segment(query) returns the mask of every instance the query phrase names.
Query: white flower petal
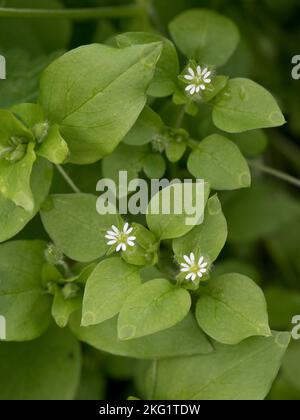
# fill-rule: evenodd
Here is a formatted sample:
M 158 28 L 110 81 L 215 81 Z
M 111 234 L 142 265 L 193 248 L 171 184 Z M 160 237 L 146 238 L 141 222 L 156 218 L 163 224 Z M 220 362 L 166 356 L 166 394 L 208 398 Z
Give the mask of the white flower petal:
M 207 78 L 213 73 L 211 71 L 207 71 L 204 75 L 203 73 L 203 78 Z
M 117 234 L 121 233 L 120 232 L 118 228 L 114 225 L 111 227 L 113 231 Z
M 197 74 L 200 76 L 202 72 L 201 66 L 197 66 Z
M 192 261 L 190 259 L 187 255 L 184 255 L 183 257 L 187 264 L 189 264 L 190 267 L 192 265 Z
M 127 241 L 127 245 L 131 246 L 129 247 L 134 247 L 135 245 L 135 243 L 131 241 Z
M 203 268 L 204 269 L 200 269 L 201 274 L 202 273 L 206 273 L 207 271 L 207 269 Z
M 122 249 L 122 244 L 121 243 L 119 244 L 118 245 L 116 249 L 117 253 L 118 252 Z
M 193 80 L 195 78 L 193 76 L 189 75 L 185 75 L 184 78 L 189 81 Z
M 200 266 L 200 268 L 204 268 L 208 266 L 208 263 L 202 263 Z
M 199 278 L 202 278 L 203 276 L 202 272 L 200 270 L 197 274 Z
M 128 237 L 128 240 L 133 241 L 137 240 L 136 239 L 136 237 L 135 236 L 132 236 Z
M 117 238 L 113 238 L 108 236 L 105 236 L 105 240 L 106 239 L 109 241 L 115 241 L 116 244 L 118 241 L 118 239 Z
M 125 252 L 127 248 L 127 247 L 125 243 L 122 243 L 121 246 L 122 251 L 124 251 Z
M 196 91 L 196 87 L 194 86 L 193 86 L 190 92 L 191 95 L 194 95 Z
M 196 93 L 199 93 L 200 91 L 200 86 L 197 86 L 196 91 Z
M 128 228 L 126 232 L 127 235 L 128 233 L 128 235 L 133 231 L 133 227 L 129 228 Z
M 194 273 L 190 273 L 184 278 L 187 280 L 189 280 L 193 278 L 194 277 Z
M 190 256 L 190 260 L 193 265 L 195 262 L 195 257 L 194 253 L 191 253 Z
M 188 85 L 185 90 L 187 91 L 191 91 L 194 86 L 195 85 Z
M 186 267 L 188 268 L 181 268 L 181 272 L 189 272 L 190 271 L 190 267 Z
M 193 69 L 191 67 L 188 69 L 188 73 L 189 72 L 191 76 L 195 77 L 195 73 Z
M 205 85 L 201 84 L 203 85 L 200 85 L 200 88 L 201 90 L 205 90 L 206 89 Z
M 112 231 L 107 231 L 107 235 L 109 235 L 115 237 L 118 235 L 114 232 Z
M 112 240 L 108 242 L 107 241 L 107 245 L 112 246 L 110 245 L 115 245 L 117 242 L 117 240 Z
M 208 72 L 208 68 L 205 68 L 202 72 L 202 76 L 205 76 Z
M 129 224 L 127 223 L 126 222 L 123 228 L 123 232 L 126 233 L 127 233 L 128 227 L 129 229 Z
M 211 83 L 211 79 L 203 79 L 204 82 L 208 84 Z
M 185 268 L 189 268 L 191 267 L 187 264 L 183 263 L 179 264 L 181 265 L 181 267 Z

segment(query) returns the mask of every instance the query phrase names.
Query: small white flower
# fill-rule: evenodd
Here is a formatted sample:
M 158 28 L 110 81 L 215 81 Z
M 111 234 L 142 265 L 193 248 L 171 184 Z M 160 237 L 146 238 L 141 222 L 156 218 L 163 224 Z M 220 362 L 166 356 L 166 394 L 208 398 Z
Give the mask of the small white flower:
M 197 278 L 197 277 L 201 279 L 203 276 L 207 271 L 207 269 L 208 263 L 205 262 L 203 256 L 200 257 L 198 261 L 197 262 L 194 253 L 191 253 L 190 256 L 184 255 L 183 257 L 186 263 L 181 263 L 181 272 L 186 273 L 187 273 L 186 277 L 184 278 L 187 280 L 191 280 L 193 283 Z
M 123 230 L 119 230 L 116 226 L 112 225 L 111 230 L 107 231 L 105 238 L 108 240 L 107 245 L 111 246 L 113 245 L 117 245 L 116 250 L 117 252 L 124 251 L 124 253 L 129 245 L 131 247 L 135 246 L 135 242 L 136 238 L 135 236 L 130 236 L 134 228 L 130 227 L 128 223 L 126 223 L 123 228 Z
M 184 78 L 189 84 L 185 89 L 190 95 L 194 95 L 196 93 L 200 93 L 200 91 L 204 91 L 211 82 L 211 78 L 212 72 L 207 69 L 209 68 L 206 68 L 202 69 L 200 65 L 196 66 L 195 70 L 191 67 L 188 68 L 188 72 L 185 76 L 184 74 Z

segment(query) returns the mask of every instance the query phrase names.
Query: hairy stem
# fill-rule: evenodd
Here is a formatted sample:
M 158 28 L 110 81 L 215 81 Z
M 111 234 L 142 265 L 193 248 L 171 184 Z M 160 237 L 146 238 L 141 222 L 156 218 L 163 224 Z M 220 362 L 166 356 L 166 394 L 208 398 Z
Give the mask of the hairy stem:
M 184 105 L 180 107 L 179 110 L 177 117 L 177 118 L 174 128 L 177 129 L 181 128 L 182 125 L 184 120 L 185 114 L 185 105 Z
M 262 164 L 254 161 L 248 161 L 249 165 L 253 168 L 270 175 L 293 185 L 300 188 L 300 179 L 294 177 L 290 175 Z
M 78 188 L 70 177 L 65 171 L 61 165 L 55 165 L 57 169 L 62 176 L 71 188 L 75 193 L 81 193 L 80 189 Z
M 294 167 L 297 171 L 299 174 L 300 172 L 300 150 L 298 146 L 286 138 L 281 135 L 274 133 L 274 134 L 275 135 L 271 136 L 271 141 L 274 147 L 278 151 L 289 160 Z
M 6 17 L 38 18 L 70 18 L 80 20 L 104 18 L 123 18 L 139 16 L 144 12 L 144 8 L 139 5 L 129 5 L 127 6 L 103 7 L 92 8 L 62 9 L 31 9 L 0 7 L 0 17 Z

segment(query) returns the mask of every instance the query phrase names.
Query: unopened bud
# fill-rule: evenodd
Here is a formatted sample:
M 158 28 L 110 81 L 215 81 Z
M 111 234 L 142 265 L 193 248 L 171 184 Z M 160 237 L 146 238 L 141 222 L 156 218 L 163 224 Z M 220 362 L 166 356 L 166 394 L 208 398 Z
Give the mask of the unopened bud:
M 46 137 L 47 137 L 49 129 L 49 124 L 46 120 L 45 122 L 36 124 L 33 128 L 33 133 L 36 139 L 39 144 L 43 142 Z
M 76 284 L 72 283 L 68 283 L 63 287 L 62 292 L 62 293 L 65 299 L 70 299 L 75 298 L 78 294 L 80 290 L 80 287 Z

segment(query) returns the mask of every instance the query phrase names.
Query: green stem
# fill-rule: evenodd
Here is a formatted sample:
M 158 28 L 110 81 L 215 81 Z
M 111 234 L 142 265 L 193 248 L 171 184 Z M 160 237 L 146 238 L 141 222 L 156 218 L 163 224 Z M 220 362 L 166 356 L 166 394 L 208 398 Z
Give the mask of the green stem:
M 57 169 L 62 176 L 69 185 L 74 192 L 77 193 L 81 193 L 80 189 L 78 188 L 70 177 L 65 171 L 62 167 L 61 165 L 55 165 Z
M 149 400 L 153 400 L 155 395 L 157 383 L 157 376 L 158 360 L 156 359 L 153 360 L 152 371 L 152 386 L 150 391 L 150 395 L 148 397 Z
M 185 115 L 185 105 L 183 105 L 179 110 L 176 122 L 174 128 L 177 129 L 181 128 Z
M 249 165 L 253 168 L 270 175 L 293 185 L 300 188 L 300 179 L 294 177 L 278 170 L 269 167 L 257 162 L 252 161 L 248 161 Z
M 276 133 L 271 137 L 271 141 L 274 147 L 293 164 L 294 168 L 300 173 L 300 152 L 299 147 L 284 137 L 282 136 L 276 135 Z
M 129 5 L 125 6 L 105 7 L 92 8 L 64 9 L 28 9 L 0 7 L 0 17 L 14 18 L 18 17 L 25 18 L 67 18 L 80 20 L 106 18 L 124 18 L 140 16 L 144 11 L 144 7 L 137 5 Z

